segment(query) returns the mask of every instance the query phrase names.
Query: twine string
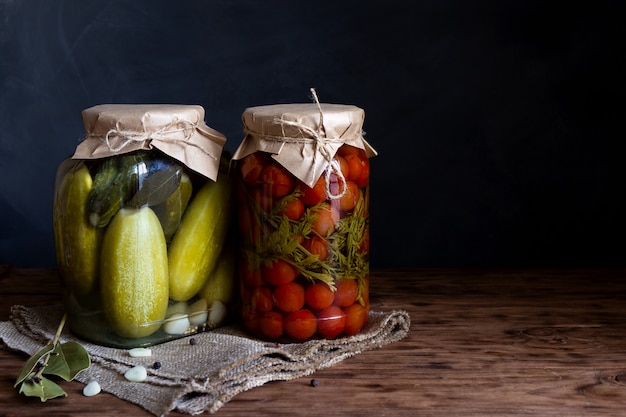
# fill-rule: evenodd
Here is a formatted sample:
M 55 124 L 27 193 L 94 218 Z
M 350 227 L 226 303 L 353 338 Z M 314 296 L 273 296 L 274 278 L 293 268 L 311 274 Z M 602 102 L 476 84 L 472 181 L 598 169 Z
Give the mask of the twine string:
M 325 176 L 326 196 L 333 200 L 339 199 L 345 195 L 347 191 L 347 185 L 345 177 L 342 172 L 339 162 L 331 155 L 327 147 L 324 146 L 327 137 L 324 125 L 324 116 L 321 105 L 314 87 L 310 89 L 319 111 L 319 119 L 318 127 L 315 144 L 316 149 L 316 153 L 321 153 L 328 163 L 329 165 L 324 174 Z M 338 194 L 334 194 L 331 189 L 331 176 L 334 173 L 341 186 L 340 190 Z
M 132 143 L 144 142 L 153 140 L 165 142 L 180 143 L 197 148 L 213 159 L 217 160 L 216 156 L 206 149 L 189 140 L 195 135 L 198 124 L 184 120 L 175 119 L 166 125 L 157 129 L 150 130 L 146 130 L 144 121 L 142 120 L 143 131 L 133 130 L 128 130 L 121 128 L 119 122 L 104 135 L 97 135 L 91 134 L 88 136 L 99 138 L 103 141 L 111 152 L 117 153 Z M 116 138 L 119 142 L 115 145 L 112 143 Z M 183 133 L 182 137 L 176 137 L 178 133 Z
M 319 110 L 320 120 L 316 130 L 299 122 L 275 118 L 273 123 L 280 124 L 282 131 L 282 136 L 263 135 L 244 129 L 246 134 L 252 135 L 264 140 L 287 143 L 312 143 L 314 147 L 313 160 L 315 165 L 319 154 L 327 161 L 328 165 L 324 172 L 326 194 L 329 199 L 334 200 L 339 199 L 345 195 L 347 191 L 347 186 L 345 177 L 341 170 L 340 164 L 333 156 L 327 144 L 345 143 L 345 140 L 338 138 L 328 138 L 325 131 L 322 108 L 314 88 L 311 88 L 315 102 Z M 285 132 L 285 126 L 294 127 L 308 137 L 289 137 Z M 334 174 L 340 185 L 338 193 L 334 193 L 331 189 L 331 175 Z

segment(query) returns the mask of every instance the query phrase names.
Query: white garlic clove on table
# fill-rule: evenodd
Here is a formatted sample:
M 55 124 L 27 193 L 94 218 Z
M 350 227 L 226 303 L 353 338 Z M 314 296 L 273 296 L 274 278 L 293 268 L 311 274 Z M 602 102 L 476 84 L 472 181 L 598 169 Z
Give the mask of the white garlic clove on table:
M 129 355 L 132 357 L 150 357 L 152 353 L 151 349 L 147 348 L 133 348 L 128 351 Z
M 96 381 L 90 381 L 83 389 L 83 395 L 87 397 L 95 396 L 101 392 L 101 388 L 100 384 Z
M 146 380 L 147 378 L 147 371 L 145 367 L 139 365 L 132 368 L 131 368 L 125 372 L 124 376 L 128 381 L 135 382 L 142 382 Z

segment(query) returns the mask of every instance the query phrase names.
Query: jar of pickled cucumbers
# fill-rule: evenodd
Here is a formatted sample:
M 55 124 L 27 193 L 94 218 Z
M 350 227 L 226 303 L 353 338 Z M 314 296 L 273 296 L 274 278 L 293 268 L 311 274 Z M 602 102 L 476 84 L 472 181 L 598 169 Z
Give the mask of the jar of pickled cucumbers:
M 364 111 L 356 106 L 312 103 L 261 106 L 248 108 L 243 114 L 245 138 L 234 155 L 231 173 L 236 183 L 240 253 L 239 271 L 242 315 L 242 324 L 250 334 L 265 340 L 295 342 L 318 338 L 329 339 L 357 334 L 367 323 L 369 312 L 369 159 L 377 153 L 364 139 L 362 133 Z
M 223 154 L 224 136 L 204 123 L 204 109 L 199 106 L 171 105 L 101 105 L 84 110 L 82 116 L 86 131 L 85 139 L 79 143 L 73 156 L 62 162 L 56 175 L 53 220 L 57 265 L 64 291 L 64 304 L 71 330 L 84 339 L 107 346 L 126 348 L 147 346 L 220 326 L 228 320 L 231 311 L 238 314 L 235 269 L 235 250 L 231 235 L 232 185 L 227 173 L 228 157 Z

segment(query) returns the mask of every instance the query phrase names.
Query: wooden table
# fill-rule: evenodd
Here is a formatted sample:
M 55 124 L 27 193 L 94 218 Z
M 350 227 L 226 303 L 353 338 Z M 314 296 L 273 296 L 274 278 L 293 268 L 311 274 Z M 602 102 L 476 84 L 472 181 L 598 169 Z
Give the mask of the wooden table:
M 271 383 L 240 394 L 218 411 L 221 416 L 470 416 L 513 416 L 518 415 L 557 416 L 626 416 L 626 269 L 546 270 L 435 269 L 431 270 L 373 270 L 370 289 L 373 310 L 406 309 L 412 316 L 411 332 L 406 339 L 377 350 L 365 352 L 307 378 Z M 147 416 L 152 415 L 139 407 L 104 393 L 90 399 L 81 395 L 82 383 L 62 383 L 69 396 L 44 403 L 18 395 L 12 385 L 26 356 L 0 349 L 0 416 Z M 0 266 L 0 319 L 6 321 L 12 304 L 41 305 L 57 302 L 59 287 L 53 270 L 25 270 Z M 311 387 L 310 378 L 316 378 L 320 385 Z

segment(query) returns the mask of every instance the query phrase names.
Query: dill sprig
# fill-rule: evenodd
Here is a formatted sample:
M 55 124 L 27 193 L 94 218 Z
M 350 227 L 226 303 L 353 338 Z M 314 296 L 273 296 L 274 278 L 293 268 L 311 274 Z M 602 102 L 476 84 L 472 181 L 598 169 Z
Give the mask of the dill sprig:
M 363 296 L 366 291 L 369 267 L 369 255 L 364 249 L 369 223 L 367 204 L 369 197 L 369 186 L 359 190 L 358 200 L 353 210 L 342 214 L 333 231 L 327 236 L 319 236 L 327 241 L 329 254 L 325 260 L 321 260 L 319 256 L 308 251 L 302 244 L 303 240 L 315 234 L 312 227 L 324 202 L 307 208 L 301 218 L 295 221 L 288 218 L 283 212 L 286 205 L 303 195 L 298 186 L 293 192 L 277 200 L 269 212 L 265 211 L 258 200 L 246 189 L 245 193 L 247 210 L 251 213 L 252 230 L 263 231 L 260 236 L 245 240 L 244 250 L 251 267 L 256 269 L 263 265 L 270 266 L 275 260 L 280 259 L 293 265 L 303 277 L 311 281 L 322 281 L 335 291 L 336 279 L 356 279 L 359 287 L 359 303 L 364 304 Z

